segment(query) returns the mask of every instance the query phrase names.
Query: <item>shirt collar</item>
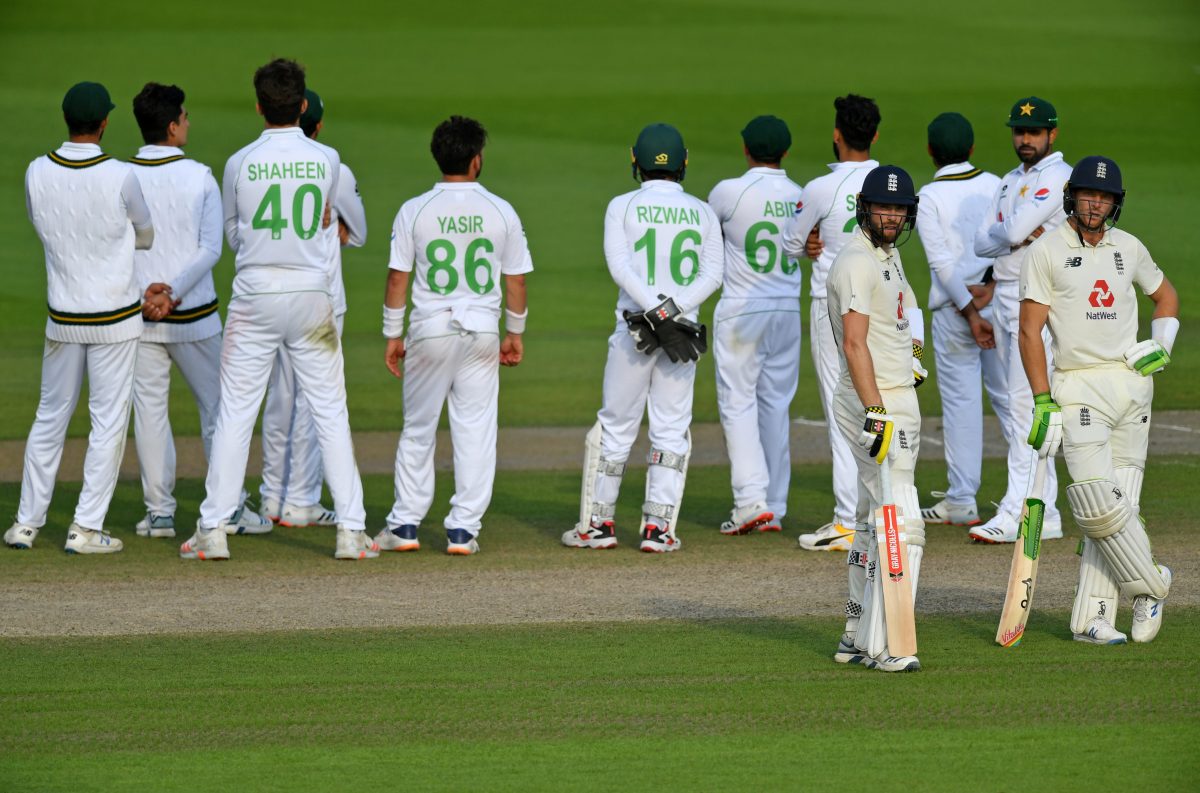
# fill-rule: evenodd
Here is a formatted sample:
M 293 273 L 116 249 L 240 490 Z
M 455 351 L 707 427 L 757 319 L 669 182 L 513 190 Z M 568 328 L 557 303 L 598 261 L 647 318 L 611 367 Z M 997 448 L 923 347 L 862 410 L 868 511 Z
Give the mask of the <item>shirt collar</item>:
M 184 151 L 179 147 L 159 145 L 145 145 L 140 147 L 137 153 L 138 157 L 144 159 L 162 159 L 168 157 L 184 155 Z
M 945 175 L 950 175 L 969 172 L 976 169 L 969 161 L 959 162 L 943 166 L 935 171 L 934 179 Z
M 764 166 L 751 167 L 747 172 L 747 174 L 757 174 L 775 176 L 786 176 L 786 170 L 780 168 L 776 168 Z
M 66 159 L 87 159 L 103 154 L 102 149 L 98 144 L 90 143 L 78 143 L 67 141 L 56 151 Z
M 662 189 L 682 192 L 683 189 L 680 183 L 664 179 L 656 179 L 645 182 L 641 182 L 640 190 L 647 190 Z
M 476 181 L 464 182 L 451 182 L 441 181 L 435 184 L 435 189 L 446 190 L 476 190 L 482 187 L 480 183 Z
M 1052 165 L 1063 162 L 1063 154 L 1060 152 L 1054 152 L 1041 160 L 1036 164 L 1029 168 L 1027 172 L 1040 171 Z M 1022 171 L 1024 166 L 1018 166 Z
M 298 126 L 289 126 L 291 127 L 273 128 L 267 128 L 262 131 L 262 136 L 275 136 L 298 135 L 304 138 L 303 130 Z
M 1088 248 L 1098 248 L 1106 246 L 1115 245 L 1112 239 L 1111 229 L 1106 229 L 1102 238 L 1095 246 L 1088 245 L 1087 243 L 1083 242 L 1078 232 L 1073 228 L 1068 221 L 1063 223 L 1058 227 L 1058 231 L 1069 247 L 1077 249 Z
M 860 225 L 858 226 L 855 233 L 860 237 L 863 244 L 872 252 L 876 259 L 882 263 L 887 263 L 895 252 L 895 247 L 893 246 L 890 251 L 886 251 L 881 247 L 875 245 Z
M 873 169 L 879 166 L 879 162 L 873 159 L 863 161 L 846 161 L 831 163 L 827 164 L 830 170 L 835 172 L 841 170 L 846 169 L 869 168 Z

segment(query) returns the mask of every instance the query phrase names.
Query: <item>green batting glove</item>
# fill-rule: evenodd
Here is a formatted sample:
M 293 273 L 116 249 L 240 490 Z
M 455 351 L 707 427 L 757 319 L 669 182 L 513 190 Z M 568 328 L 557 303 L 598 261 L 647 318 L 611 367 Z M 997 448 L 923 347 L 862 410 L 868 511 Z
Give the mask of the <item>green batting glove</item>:
M 1034 396 L 1033 421 L 1027 442 L 1043 456 L 1053 455 L 1061 441 L 1062 431 L 1062 421 L 1061 408 L 1053 399 L 1049 392 L 1044 392 Z
M 1150 339 L 1136 344 L 1125 353 L 1124 357 L 1128 367 L 1143 376 L 1149 376 L 1161 371 L 1170 363 L 1171 359 L 1169 354 L 1160 342 L 1154 339 Z

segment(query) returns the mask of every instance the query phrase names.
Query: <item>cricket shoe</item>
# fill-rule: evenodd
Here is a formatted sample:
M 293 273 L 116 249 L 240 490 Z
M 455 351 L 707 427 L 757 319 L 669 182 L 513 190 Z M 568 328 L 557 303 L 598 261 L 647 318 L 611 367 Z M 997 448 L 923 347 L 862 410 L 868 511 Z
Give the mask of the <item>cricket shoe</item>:
M 261 512 L 262 516 L 273 522 L 277 523 L 281 516 L 281 505 L 279 501 L 273 498 L 263 497 L 260 502 L 261 506 Z
M 885 652 L 877 656 L 866 659 L 865 664 L 868 668 L 886 672 L 913 672 L 921 670 L 920 663 L 916 656 L 910 656 L 892 657 Z
M 772 532 L 782 532 L 781 517 L 774 517 L 769 521 L 758 527 L 758 531 L 761 533 Z
M 1062 539 L 1063 535 L 1061 516 L 1054 518 L 1044 518 L 1040 538 L 1042 540 Z
M 375 541 L 381 551 L 409 552 L 419 550 L 420 544 L 417 536 L 418 526 L 413 524 L 405 524 L 395 528 L 387 527 L 376 536 Z
M 750 505 L 732 510 L 730 520 L 723 522 L 720 528 L 720 533 L 731 536 L 744 535 L 762 527 L 774 520 L 774 513 L 768 509 L 764 502 L 757 502 Z
M 1098 645 L 1110 645 L 1123 644 L 1127 642 L 1127 636 L 1114 628 L 1109 621 L 1102 617 L 1094 617 L 1085 627 L 1083 632 L 1074 634 L 1074 640 Z
M 335 512 L 318 503 L 307 506 L 298 506 L 285 504 L 280 514 L 278 522 L 280 526 L 292 528 L 301 528 L 315 526 L 333 526 L 337 524 L 337 517 Z
M 968 534 L 973 541 L 988 544 L 998 544 L 1013 543 L 1017 540 L 1019 525 L 1017 517 L 1010 513 L 1001 511 L 984 524 L 971 528 Z
M 135 525 L 135 530 L 138 536 L 153 538 L 172 538 L 176 536 L 174 525 L 173 515 L 157 515 L 149 513 Z
M 639 549 L 644 552 L 653 553 L 662 553 L 676 551 L 681 547 L 681 542 L 670 527 L 665 530 L 659 529 L 657 525 L 651 524 L 646 524 L 640 544 Z
M 180 546 L 180 558 L 185 559 L 192 559 L 206 561 L 228 560 L 230 557 L 227 541 L 227 533 L 237 533 L 224 526 L 212 529 L 205 529 L 197 525 L 197 530 L 191 538 Z
M 447 543 L 447 554 L 454 555 L 472 555 L 478 553 L 480 549 L 475 537 L 472 533 L 464 528 L 446 529 Z
M 961 505 L 951 504 L 944 499 L 945 493 L 941 491 L 934 491 L 930 494 L 943 499 L 931 507 L 921 508 L 921 516 L 926 524 L 941 525 L 972 526 L 981 523 L 975 504 Z
M 11 548 L 24 550 L 31 549 L 40 529 L 18 523 L 14 523 L 12 527 L 4 533 L 4 543 Z
M 123 544 L 121 540 L 113 537 L 103 530 L 93 530 L 84 528 L 73 522 L 69 527 L 64 549 L 68 554 L 102 554 L 115 553 L 122 550 Z
M 1153 640 L 1161 628 L 1165 598 L 1161 599 L 1154 598 L 1148 595 L 1137 595 L 1133 601 L 1133 620 L 1130 637 L 1134 643 L 1147 643 Z M 1168 589 L 1172 582 L 1172 573 L 1170 568 L 1159 566 L 1164 581 Z
M 235 534 L 254 535 L 270 533 L 275 525 L 270 520 L 261 516 L 252 510 L 243 503 L 221 527 L 226 534 Z
M 563 534 L 561 539 L 563 545 L 568 547 L 598 549 L 608 549 L 616 547 L 618 543 L 615 533 L 615 526 L 613 521 L 591 522 L 586 528 L 581 529 L 579 525 Z
M 805 550 L 816 551 L 843 551 L 848 552 L 851 548 L 854 536 L 854 529 L 846 527 L 836 522 L 831 522 L 823 526 L 814 533 L 803 534 L 799 536 L 798 541 L 800 547 Z
M 852 633 L 844 632 L 840 638 L 837 650 L 833 656 L 833 660 L 837 663 L 848 664 L 863 664 L 868 658 L 864 651 L 857 649 L 854 644 L 855 637 Z
M 378 558 L 380 551 L 380 547 L 378 543 L 367 535 L 366 530 L 353 530 L 339 527 L 337 531 L 336 546 L 334 557 L 341 560 L 356 560 Z

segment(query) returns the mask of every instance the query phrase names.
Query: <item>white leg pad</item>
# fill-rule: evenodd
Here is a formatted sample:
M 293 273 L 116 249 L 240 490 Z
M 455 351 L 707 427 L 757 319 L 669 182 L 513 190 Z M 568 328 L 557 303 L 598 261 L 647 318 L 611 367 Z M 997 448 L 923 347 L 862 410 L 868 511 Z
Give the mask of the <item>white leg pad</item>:
M 847 555 L 848 575 L 848 598 L 845 608 L 847 620 L 845 632 L 856 633 L 862 616 L 866 578 L 866 566 L 868 561 L 869 543 L 871 538 L 869 525 L 857 524 L 851 549 Z
M 877 582 L 878 568 L 877 561 L 873 556 L 867 559 L 866 575 L 862 605 L 862 614 L 855 639 L 855 647 L 874 657 L 886 652 L 887 640 L 882 591 Z M 868 540 L 870 547 L 877 547 L 874 529 L 870 530 Z
M 1147 595 L 1160 599 L 1167 597 L 1168 587 L 1152 558 L 1149 540 L 1138 518 L 1131 509 L 1128 500 L 1117 485 L 1108 480 L 1095 479 L 1071 484 L 1066 491 L 1077 523 L 1086 537 L 1096 542 L 1124 594 L 1128 596 Z
M 913 486 L 909 485 L 894 486 L 894 497 L 903 519 L 904 533 L 908 551 L 908 559 L 913 597 L 915 602 L 922 558 L 926 539 L 923 519 L 920 511 L 918 490 Z
M 1081 634 L 1092 619 L 1101 616 L 1115 626 L 1119 602 L 1119 583 L 1112 574 L 1097 542 L 1084 538 L 1082 542 L 1080 572 L 1071 617 L 1070 626 L 1073 633 Z
M 1114 474 L 1117 484 L 1127 498 L 1131 511 L 1136 515 L 1140 515 L 1140 498 L 1143 482 L 1144 473 L 1142 469 L 1131 467 L 1115 468 Z
M 600 474 L 618 477 L 624 476 L 625 464 L 605 460 L 601 455 L 601 424 L 597 421 L 586 435 L 585 440 L 579 520 L 578 528 L 582 529 L 589 525 L 593 516 L 609 519 L 614 516 L 615 504 L 598 504 L 595 499 L 595 487 L 597 478 Z
M 651 475 L 647 472 L 646 483 L 646 499 L 642 508 L 643 513 L 638 534 L 644 532 L 647 516 L 656 517 L 672 528 L 676 528 L 682 502 L 684 488 L 692 446 L 690 428 L 686 433 L 687 450 L 681 455 L 659 449 L 651 448 L 647 455 L 647 462 L 649 466 L 659 465 L 676 470 L 680 473 L 680 483 L 674 503 L 666 504 L 650 499 Z M 659 526 L 665 529 L 667 525 Z

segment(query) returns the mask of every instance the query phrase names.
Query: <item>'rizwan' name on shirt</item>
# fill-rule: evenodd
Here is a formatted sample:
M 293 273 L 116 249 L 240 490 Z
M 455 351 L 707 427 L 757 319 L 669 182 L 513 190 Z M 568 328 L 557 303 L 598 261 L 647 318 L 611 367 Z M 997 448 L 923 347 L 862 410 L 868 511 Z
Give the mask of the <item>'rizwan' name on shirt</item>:
M 700 226 L 701 221 L 698 209 L 686 207 L 666 207 L 654 205 L 636 206 L 636 217 L 639 222 L 657 224 L 684 224 Z
M 248 163 L 248 181 L 294 179 L 325 179 L 327 163 L 312 161 L 297 161 L 290 162 Z

